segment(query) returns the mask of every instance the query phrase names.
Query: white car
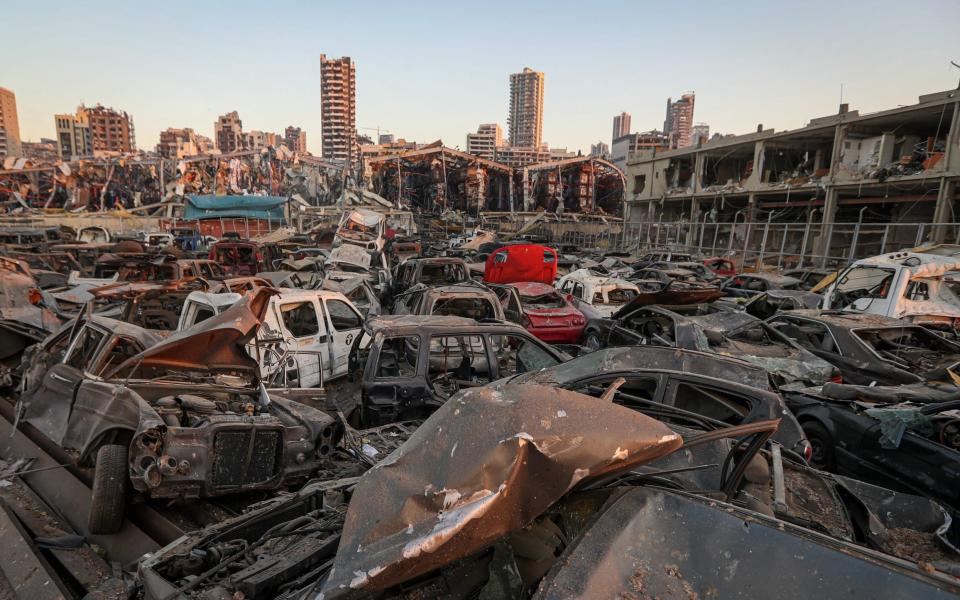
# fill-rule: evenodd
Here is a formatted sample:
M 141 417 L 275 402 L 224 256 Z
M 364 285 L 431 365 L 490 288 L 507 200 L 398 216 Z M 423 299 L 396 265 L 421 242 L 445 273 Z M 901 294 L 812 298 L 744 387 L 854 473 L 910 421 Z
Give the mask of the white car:
M 257 342 L 248 346 L 248 352 L 261 363 L 261 378 L 271 381 L 271 387 L 321 388 L 325 382 L 347 374 L 350 348 L 361 330 L 363 318 L 359 310 L 342 293 L 326 290 L 280 289 L 278 294 L 271 296 L 270 306 L 257 334 Z M 184 302 L 178 329 L 184 330 L 201 321 L 220 313 L 239 299 L 240 294 L 212 294 L 193 291 Z
M 599 318 L 608 318 L 620 308 L 638 295 L 639 290 L 636 285 L 626 280 L 605 275 L 589 269 L 579 269 L 564 276 L 558 280 L 555 287 L 560 291 L 572 296 L 575 305 L 588 319 Z
M 895 252 L 856 261 L 841 272 L 823 292 L 823 308 L 862 312 L 909 320 L 918 324 L 945 329 L 955 328 L 960 321 L 960 298 L 955 290 L 960 280 L 960 261 L 955 257 L 927 253 Z

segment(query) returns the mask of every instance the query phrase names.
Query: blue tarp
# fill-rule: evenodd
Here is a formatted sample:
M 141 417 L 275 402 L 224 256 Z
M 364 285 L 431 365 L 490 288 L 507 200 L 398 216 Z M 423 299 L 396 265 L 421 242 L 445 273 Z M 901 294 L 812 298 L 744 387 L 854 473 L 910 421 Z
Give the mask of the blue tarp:
M 287 201 L 286 197 L 268 196 L 241 196 L 189 195 L 184 207 L 184 219 L 188 220 L 199 219 L 234 218 L 247 218 L 268 220 L 281 223 L 285 222 L 284 206 Z

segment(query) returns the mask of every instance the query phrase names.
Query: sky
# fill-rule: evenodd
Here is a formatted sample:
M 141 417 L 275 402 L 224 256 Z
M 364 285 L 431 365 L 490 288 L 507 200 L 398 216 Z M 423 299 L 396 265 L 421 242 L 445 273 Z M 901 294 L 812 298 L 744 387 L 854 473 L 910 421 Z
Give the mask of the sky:
M 863 113 L 917 102 L 918 95 L 957 87 L 960 73 L 949 61 L 960 62 L 960 0 L 869 1 L 742 1 L 634 2 L 500 1 L 473 2 L 251 1 L 75 2 L 34 0 L 7 4 L 3 11 L 6 24 L 0 43 L 0 85 L 16 93 L 22 139 L 54 138 L 54 113 L 73 112 L 78 104 L 114 106 L 133 115 L 138 148 L 152 148 L 166 127 L 190 127 L 211 138 L 216 116 L 237 109 L 245 130 L 283 131 L 288 124 L 305 128 L 310 152 L 320 154 L 320 96 L 319 55 L 352 57 L 357 66 L 357 124 L 361 133 L 386 132 L 423 143 L 442 139 L 447 146 L 465 148 L 465 134 L 485 122 L 498 122 L 506 129 L 509 75 L 526 67 L 545 72 L 544 140 L 552 146 L 585 151 L 599 140 L 610 143 L 613 115 L 629 111 L 634 132 L 662 127 L 667 97 L 696 92 L 695 121 L 708 123 L 714 133 L 750 133 L 760 124 L 779 130 L 801 127 L 811 118 L 835 113 L 841 98 Z

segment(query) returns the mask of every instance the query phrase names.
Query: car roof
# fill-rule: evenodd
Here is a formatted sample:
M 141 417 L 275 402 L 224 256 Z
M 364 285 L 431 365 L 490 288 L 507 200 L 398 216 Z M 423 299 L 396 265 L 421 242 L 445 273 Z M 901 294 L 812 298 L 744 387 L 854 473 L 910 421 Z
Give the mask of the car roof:
M 513 286 L 522 295 L 541 295 L 549 293 L 556 293 L 557 290 L 551 285 L 540 282 L 516 282 L 508 285 Z
M 716 378 L 765 390 L 770 389 L 767 371 L 761 367 L 737 358 L 692 350 L 652 346 L 622 346 L 602 349 L 579 356 L 565 363 L 544 369 L 530 377 L 536 381 L 562 384 L 609 372 L 629 371 L 646 372 L 679 372 Z
M 799 284 L 800 280 L 796 278 L 775 273 L 755 272 L 748 273 L 741 273 L 734 276 L 735 277 L 750 277 L 782 285 L 788 285 Z
M 792 310 L 781 316 L 794 316 L 803 317 L 826 323 L 839 328 L 849 329 L 867 327 L 921 327 L 914 323 L 878 314 L 843 311 L 823 311 L 811 309 Z
M 482 333 L 488 330 L 506 330 L 526 333 L 526 329 L 516 324 L 505 321 L 477 321 L 466 317 L 439 315 L 380 315 L 368 320 L 365 327 L 369 332 L 383 331 L 388 335 L 402 335 L 406 334 L 446 332 L 456 333 L 461 332 L 466 328 L 471 330 L 463 333 Z

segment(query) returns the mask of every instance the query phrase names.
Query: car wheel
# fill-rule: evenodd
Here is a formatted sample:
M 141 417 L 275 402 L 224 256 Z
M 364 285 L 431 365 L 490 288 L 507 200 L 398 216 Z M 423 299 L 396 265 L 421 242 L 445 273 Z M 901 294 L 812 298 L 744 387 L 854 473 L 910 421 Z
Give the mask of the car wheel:
M 836 467 L 834 444 L 832 437 L 823 425 L 815 421 L 809 421 L 801 424 L 811 446 L 811 457 L 809 461 L 810 465 L 817 469 L 829 471 L 835 471 Z
M 117 532 L 122 525 L 125 512 L 128 471 L 127 465 L 128 451 L 127 447 L 122 445 L 105 445 L 97 452 L 94 480 L 88 520 L 88 528 L 91 534 L 109 534 Z

